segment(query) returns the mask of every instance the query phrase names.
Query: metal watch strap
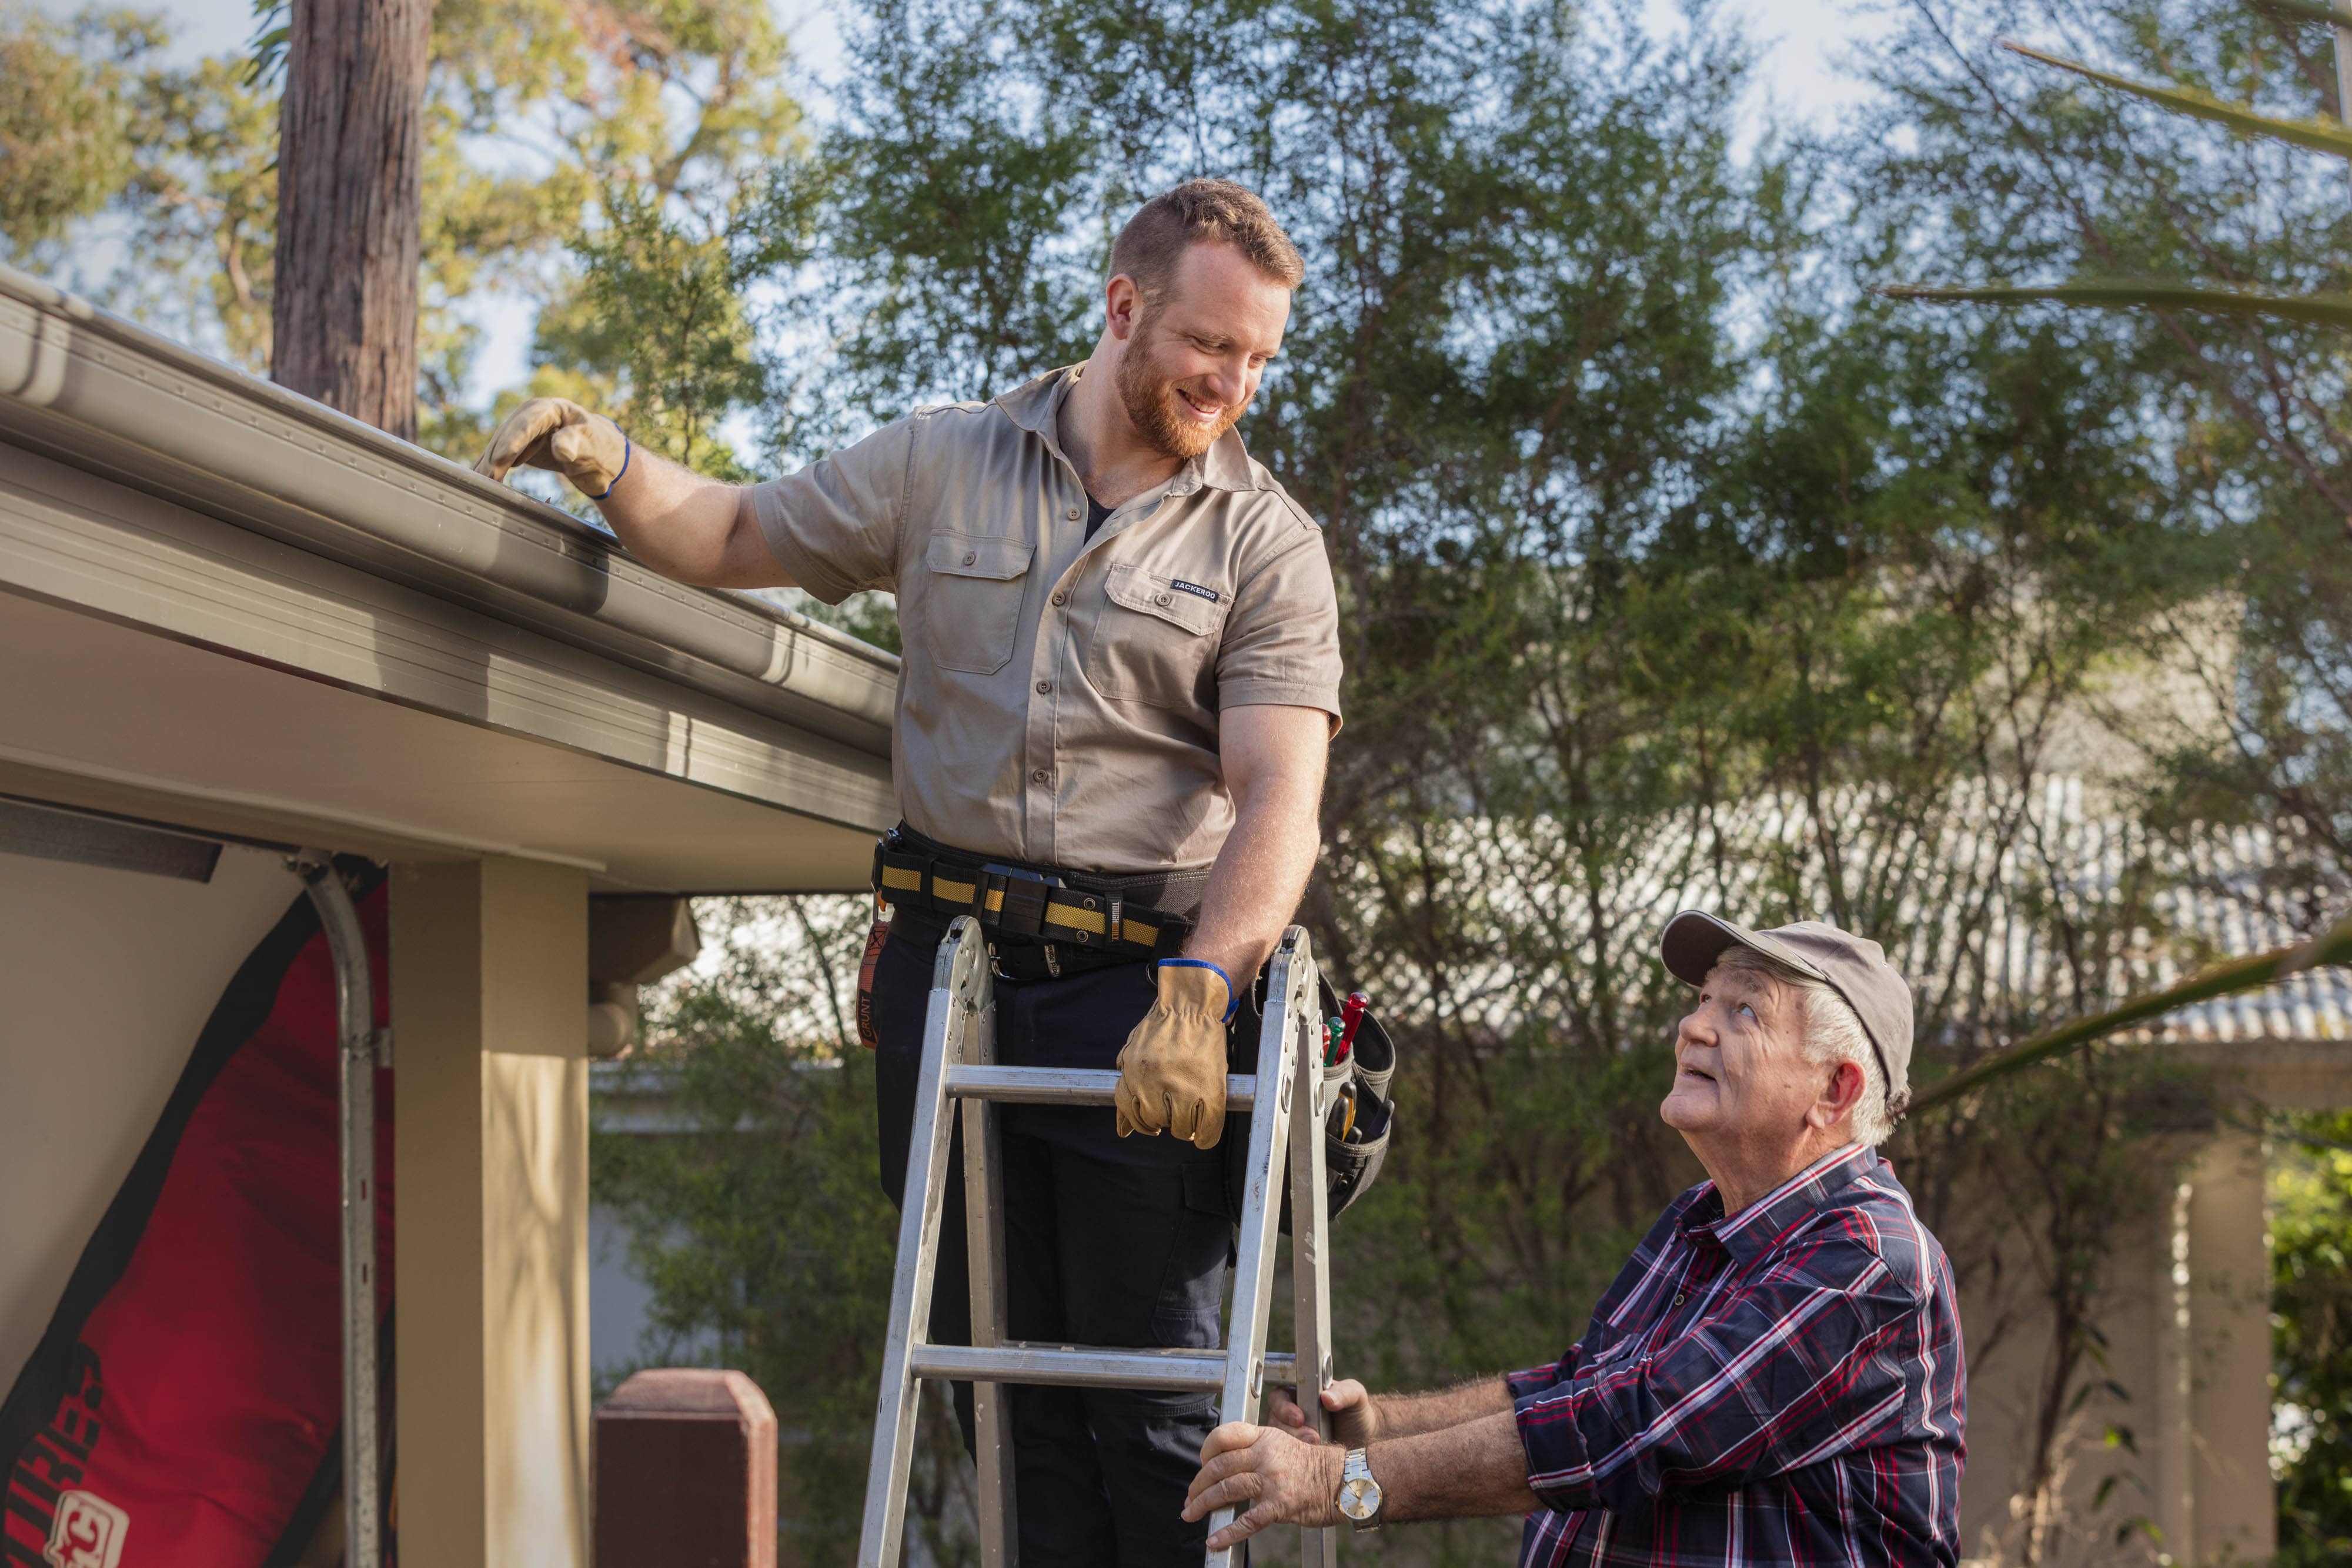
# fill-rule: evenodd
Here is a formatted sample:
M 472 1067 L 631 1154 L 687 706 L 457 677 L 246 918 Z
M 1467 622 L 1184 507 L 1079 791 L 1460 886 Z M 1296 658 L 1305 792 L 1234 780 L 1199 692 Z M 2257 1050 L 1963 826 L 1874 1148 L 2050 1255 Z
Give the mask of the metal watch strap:
M 1370 1482 L 1377 1499 L 1371 1514 L 1366 1519 L 1349 1519 L 1353 1531 L 1360 1533 L 1376 1531 L 1381 1528 L 1381 1509 L 1384 1502 L 1384 1491 L 1370 1470 L 1366 1450 L 1360 1448 L 1349 1450 L 1345 1456 L 1341 1482 L 1343 1490 L 1348 1482 L 1360 1479 Z

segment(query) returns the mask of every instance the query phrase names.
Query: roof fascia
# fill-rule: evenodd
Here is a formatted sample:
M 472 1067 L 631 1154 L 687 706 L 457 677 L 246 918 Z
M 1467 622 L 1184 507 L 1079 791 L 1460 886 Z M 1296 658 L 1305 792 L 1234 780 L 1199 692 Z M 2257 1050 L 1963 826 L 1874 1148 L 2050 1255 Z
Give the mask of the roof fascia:
M 21 272 L 0 267 L 0 440 L 203 512 L 231 524 L 609 657 L 878 757 L 887 757 L 898 660 L 835 629 L 741 594 L 681 586 L 633 561 L 607 534 L 460 465 L 162 338 Z

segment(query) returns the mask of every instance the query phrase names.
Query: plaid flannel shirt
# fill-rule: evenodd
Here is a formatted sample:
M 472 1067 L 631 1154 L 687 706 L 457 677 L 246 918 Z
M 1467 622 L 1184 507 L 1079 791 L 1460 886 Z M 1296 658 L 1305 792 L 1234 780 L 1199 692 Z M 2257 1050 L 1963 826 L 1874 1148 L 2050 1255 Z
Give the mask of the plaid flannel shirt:
M 1953 1564 L 1958 1561 L 1959 1485 L 1964 1462 L 1965 1367 L 1949 1262 L 1887 1164 L 1865 1145 L 1837 1150 L 1728 1219 L 1711 1181 L 1690 1189 L 1667 1208 L 1598 1305 L 1585 1337 L 1559 1360 L 1508 1377 L 1533 1491 L 1546 1506 L 1527 1519 L 1521 1568 L 1621 1564 Z

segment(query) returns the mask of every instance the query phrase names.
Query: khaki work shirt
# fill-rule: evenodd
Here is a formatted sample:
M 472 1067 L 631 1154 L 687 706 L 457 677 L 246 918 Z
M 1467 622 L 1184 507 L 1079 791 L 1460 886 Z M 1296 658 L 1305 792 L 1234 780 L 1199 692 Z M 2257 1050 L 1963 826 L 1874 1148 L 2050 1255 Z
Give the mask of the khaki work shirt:
M 1271 704 L 1321 708 L 1339 721 L 1339 657 L 1333 582 L 1320 529 L 1230 433 L 1171 479 L 1118 506 L 1087 541 L 1087 492 L 1057 440 L 1057 411 L 1080 370 L 1067 367 L 988 402 L 921 409 L 847 449 L 754 489 L 757 516 L 769 546 L 794 582 L 830 604 L 858 590 L 895 591 L 905 650 L 895 722 L 894 778 L 903 814 L 917 831 L 965 850 L 1081 870 L 1123 873 L 1202 866 L 1214 860 L 1235 818 L 1219 759 L 1219 714 L 1227 707 Z

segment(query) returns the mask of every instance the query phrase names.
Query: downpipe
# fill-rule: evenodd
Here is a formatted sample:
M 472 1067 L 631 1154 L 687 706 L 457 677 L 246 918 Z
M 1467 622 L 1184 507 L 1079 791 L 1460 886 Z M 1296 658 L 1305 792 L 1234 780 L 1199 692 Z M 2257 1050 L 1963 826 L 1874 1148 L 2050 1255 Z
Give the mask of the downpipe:
M 335 976 L 338 1019 L 341 1288 L 343 1394 L 342 1440 L 345 1561 L 356 1568 L 377 1568 L 382 1563 L 380 1437 L 376 1303 L 375 1071 L 390 1064 L 390 1033 L 374 1030 L 372 979 L 364 936 L 350 893 L 326 851 L 302 849 L 289 856 L 286 863 L 302 882 L 326 935 Z

